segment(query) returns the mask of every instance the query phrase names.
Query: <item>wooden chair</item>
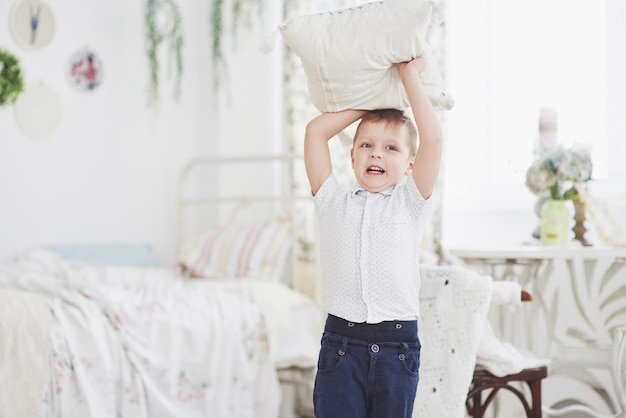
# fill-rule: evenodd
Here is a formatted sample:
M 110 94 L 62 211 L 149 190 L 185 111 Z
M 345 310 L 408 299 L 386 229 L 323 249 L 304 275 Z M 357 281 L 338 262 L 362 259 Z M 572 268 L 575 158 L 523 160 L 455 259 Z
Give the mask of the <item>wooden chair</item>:
M 524 408 L 527 418 L 541 418 L 542 414 L 542 405 L 541 388 L 542 380 L 546 378 L 548 374 L 548 370 L 547 366 L 542 366 L 538 367 L 524 369 L 518 373 L 499 377 L 492 374 L 486 370 L 478 367 L 474 371 L 472 382 L 466 400 L 466 408 L 469 415 L 474 418 L 483 418 L 489 406 L 495 398 L 497 394 L 501 389 L 509 391 L 517 397 Z M 528 385 L 530 392 L 530 400 L 526 399 L 524 392 L 511 383 L 522 382 Z M 533 300 L 531 296 L 528 292 L 522 290 L 521 300 L 524 302 Z M 487 395 L 483 400 L 483 391 Z
M 542 380 L 547 377 L 547 365 L 535 368 L 527 368 L 518 373 L 500 377 L 495 376 L 483 369 L 476 369 L 473 376 L 472 385 L 467 397 L 467 406 L 468 414 L 474 418 L 482 418 L 490 404 L 493 400 L 500 389 L 504 389 L 509 391 L 517 397 L 525 410 L 527 418 L 541 418 L 542 414 L 541 385 Z M 527 400 L 523 392 L 511 384 L 513 382 L 524 382 L 529 386 L 531 393 L 531 400 Z M 483 392 L 490 390 L 484 401 L 482 397 Z

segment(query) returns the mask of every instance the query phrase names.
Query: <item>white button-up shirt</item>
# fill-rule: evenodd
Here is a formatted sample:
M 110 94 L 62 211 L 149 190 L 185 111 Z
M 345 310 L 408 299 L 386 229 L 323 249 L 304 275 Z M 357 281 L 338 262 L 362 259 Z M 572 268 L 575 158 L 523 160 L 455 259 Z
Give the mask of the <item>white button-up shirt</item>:
M 419 258 L 422 232 L 426 218 L 430 211 L 432 199 L 424 200 L 410 175 L 403 183 L 376 193 L 369 192 L 359 187 L 350 192 L 343 190 L 334 174 L 327 179 L 314 197 L 318 212 L 320 233 L 320 255 L 324 285 L 324 300 L 328 313 L 353 322 L 379 323 L 383 321 L 417 319 L 419 312 L 419 291 L 420 287 Z

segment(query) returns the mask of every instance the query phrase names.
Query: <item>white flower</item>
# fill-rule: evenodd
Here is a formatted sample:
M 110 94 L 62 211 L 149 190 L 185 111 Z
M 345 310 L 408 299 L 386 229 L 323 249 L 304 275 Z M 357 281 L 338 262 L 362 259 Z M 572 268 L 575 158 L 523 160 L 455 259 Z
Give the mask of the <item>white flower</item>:
M 592 166 L 591 160 L 588 154 L 583 151 L 579 151 L 573 148 L 570 152 L 563 151 L 561 156 L 562 158 L 557 168 L 559 179 L 563 181 L 582 182 L 588 181 L 591 178 Z
M 542 161 L 537 160 L 529 167 L 526 173 L 526 185 L 532 193 L 540 197 L 550 197 L 550 186 L 554 184 L 557 180 L 556 175 L 542 166 Z
M 579 183 L 585 182 L 591 179 L 592 169 L 592 164 L 589 152 L 581 148 L 574 148 L 566 149 L 560 146 L 545 153 L 532 163 L 526 173 L 526 185 L 532 193 L 540 197 L 549 197 L 553 199 L 572 199 L 576 194 L 575 186 Z

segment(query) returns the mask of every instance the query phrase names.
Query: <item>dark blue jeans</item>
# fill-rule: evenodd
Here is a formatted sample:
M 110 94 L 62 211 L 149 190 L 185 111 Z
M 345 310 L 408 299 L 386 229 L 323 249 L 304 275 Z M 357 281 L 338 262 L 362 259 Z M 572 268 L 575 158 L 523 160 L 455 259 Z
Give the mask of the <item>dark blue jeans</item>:
M 316 418 L 411 418 L 419 377 L 420 353 L 421 346 L 417 333 L 417 321 L 391 321 L 375 324 L 351 323 L 335 316 L 329 315 L 321 342 L 314 392 L 314 409 Z

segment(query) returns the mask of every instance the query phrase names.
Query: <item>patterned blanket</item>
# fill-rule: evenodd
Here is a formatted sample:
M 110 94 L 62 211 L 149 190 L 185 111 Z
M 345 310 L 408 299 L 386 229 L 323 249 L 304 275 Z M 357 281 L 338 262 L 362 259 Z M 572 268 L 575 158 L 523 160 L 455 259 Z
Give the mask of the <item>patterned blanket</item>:
M 218 418 L 277 417 L 280 404 L 280 389 L 274 365 L 270 355 L 266 328 L 260 306 L 250 288 L 239 283 L 183 279 L 170 270 L 152 268 L 98 267 L 68 262 L 46 252 L 30 252 L 0 267 L 0 318 L 5 318 L 7 306 L 23 311 L 12 314 L 15 318 L 33 316 L 30 326 L 48 317 L 49 340 L 38 349 L 29 346 L 28 355 L 42 360 L 44 369 L 27 363 L 28 359 L 16 357 L 18 339 L 6 340 L 6 334 L 0 335 L 0 365 L 1 381 L 14 383 L 1 399 L 0 416 L 5 418 L 24 417 L 22 405 L 11 399 L 10 393 L 19 394 L 31 410 L 38 410 L 41 417 L 117 417 L 140 418 L 177 417 L 213 417 Z M 3 303 L 17 294 L 33 303 L 18 305 Z M 7 333 L 16 326 L 3 322 L 0 332 Z M 50 310 L 41 309 L 44 302 Z M 33 314 L 32 306 L 40 310 Z M 25 346 L 28 338 L 20 342 Z

